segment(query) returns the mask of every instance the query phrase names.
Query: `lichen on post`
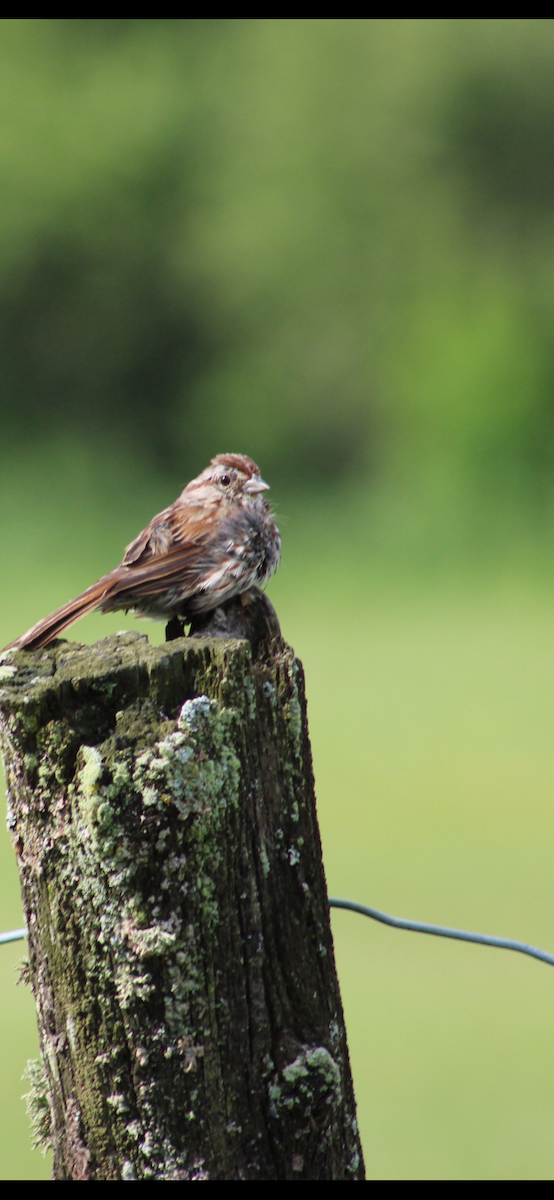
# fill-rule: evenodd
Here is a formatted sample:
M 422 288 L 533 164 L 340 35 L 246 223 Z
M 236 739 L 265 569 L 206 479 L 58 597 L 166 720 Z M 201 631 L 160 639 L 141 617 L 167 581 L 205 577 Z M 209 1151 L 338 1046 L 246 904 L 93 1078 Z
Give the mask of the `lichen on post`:
M 220 614 L 216 637 L 178 638 L 157 649 L 133 632 L 107 638 L 91 647 L 61 641 L 38 653 L 11 653 L 1 666 L 0 717 L 9 799 L 9 824 L 18 859 L 29 940 L 30 977 L 36 1001 L 43 1068 L 34 1072 L 46 1095 L 36 1098 L 43 1143 L 50 1124 L 54 1178 L 67 1180 L 362 1179 L 363 1167 L 334 956 L 316 816 L 302 667 L 271 627 L 267 639 L 229 639 Z

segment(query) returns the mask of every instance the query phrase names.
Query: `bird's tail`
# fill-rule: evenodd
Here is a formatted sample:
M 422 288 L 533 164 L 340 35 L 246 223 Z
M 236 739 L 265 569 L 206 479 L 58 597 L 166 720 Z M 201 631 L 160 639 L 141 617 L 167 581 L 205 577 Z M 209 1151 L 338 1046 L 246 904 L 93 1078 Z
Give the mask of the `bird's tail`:
M 40 621 L 25 633 L 3 649 L 20 649 L 37 650 L 46 646 L 63 632 L 66 628 L 83 616 L 100 607 L 105 599 L 113 578 L 113 574 L 104 577 L 73 600 Z

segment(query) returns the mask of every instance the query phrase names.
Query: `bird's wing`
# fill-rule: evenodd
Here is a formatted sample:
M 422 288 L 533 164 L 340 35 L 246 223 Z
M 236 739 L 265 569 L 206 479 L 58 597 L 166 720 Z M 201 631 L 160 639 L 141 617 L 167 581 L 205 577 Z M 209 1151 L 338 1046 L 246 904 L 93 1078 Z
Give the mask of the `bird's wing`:
M 206 560 L 206 544 L 212 532 L 217 510 L 176 503 L 153 519 L 140 536 L 128 547 L 122 563 L 73 600 L 45 618 L 6 648 L 24 648 L 37 649 L 46 645 L 80 617 L 97 608 L 107 611 L 130 607 L 142 596 L 163 596 L 169 587 L 178 587 L 180 596 L 186 597 L 197 589 Z
M 219 506 L 194 505 L 177 502 L 154 518 L 140 535 L 127 548 L 120 567 L 110 573 L 107 596 L 115 596 L 124 592 L 152 595 L 178 579 L 183 586 L 183 595 L 194 591 L 205 568 L 207 547 L 214 535 L 214 528 L 220 519 Z
M 121 565 L 130 566 L 163 556 L 179 546 L 189 543 L 198 543 L 204 540 L 207 533 L 211 530 L 216 510 L 214 505 L 213 513 L 204 506 L 177 502 L 154 517 L 136 539 L 127 546 Z

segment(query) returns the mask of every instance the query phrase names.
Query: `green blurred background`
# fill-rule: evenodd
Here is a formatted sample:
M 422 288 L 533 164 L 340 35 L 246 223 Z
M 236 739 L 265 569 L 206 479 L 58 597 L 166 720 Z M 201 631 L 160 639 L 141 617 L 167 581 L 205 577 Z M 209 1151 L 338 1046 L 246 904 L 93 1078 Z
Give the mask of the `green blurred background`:
M 243 451 L 256 459 L 270 484 L 283 535 L 283 564 L 270 590 L 286 635 L 305 664 L 320 816 L 329 891 L 406 916 L 511 936 L 554 950 L 554 20 L 531 19 L 3 19 L 0 33 L 0 645 L 115 566 L 126 544 L 218 451 Z M 339 912 L 332 921 L 369 1178 L 548 1179 L 554 1175 L 554 975 L 548 967 L 518 956 L 399 933 Z M 50 1166 L 31 1148 L 20 1074 L 38 1049 L 32 1000 L 13 975 L 22 947 L 0 947 L 2 1024 L 0 1177 L 46 1178 Z M 22 921 L 15 864 L 7 835 L 2 838 L 0 929 Z M 89 642 L 134 621 L 120 615 L 88 618 L 69 635 Z M 157 642 L 164 627 L 144 626 Z

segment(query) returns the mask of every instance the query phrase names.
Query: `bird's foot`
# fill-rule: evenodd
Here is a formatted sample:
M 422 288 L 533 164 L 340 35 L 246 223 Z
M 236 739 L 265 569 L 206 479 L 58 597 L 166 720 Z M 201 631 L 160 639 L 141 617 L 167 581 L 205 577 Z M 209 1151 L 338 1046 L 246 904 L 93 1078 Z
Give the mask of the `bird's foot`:
M 185 636 L 184 622 L 175 614 L 166 625 L 165 638 L 166 642 L 172 641 Z

